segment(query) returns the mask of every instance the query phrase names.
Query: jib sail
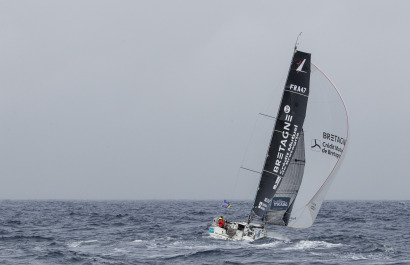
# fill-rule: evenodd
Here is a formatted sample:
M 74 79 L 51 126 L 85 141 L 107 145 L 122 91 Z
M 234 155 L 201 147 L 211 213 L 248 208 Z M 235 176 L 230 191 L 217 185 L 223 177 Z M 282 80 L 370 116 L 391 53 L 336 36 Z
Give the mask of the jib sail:
M 295 50 L 289 71 L 275 125 L 260 181 L 253 207 L 253 211 L 257 216 L 264 217 L 273 198 L 287 172 L 290 165 L 301 136 L 302 128 L 305 118 L 309 94 L 310 72 L 311 69 L 310 54 Z
M 299 191 L 295 200 L 288 211 L 287 226 L 297 228 L 306 228 L 311 226 L 316 218 L 323 201 L 326 193 L 335 177 L 345 155 L 348 136 L 348 117 L 346 107 L 341 96 L 336 88 L 326 75 L 316 66 L 312 64 L 310 84 L 311 90 L 309 96 L 309 105 L 307 109 L 306 118 L 303 126 L 305 143 L 305 153 L 306 161 L 303 174 L 303 179 Z

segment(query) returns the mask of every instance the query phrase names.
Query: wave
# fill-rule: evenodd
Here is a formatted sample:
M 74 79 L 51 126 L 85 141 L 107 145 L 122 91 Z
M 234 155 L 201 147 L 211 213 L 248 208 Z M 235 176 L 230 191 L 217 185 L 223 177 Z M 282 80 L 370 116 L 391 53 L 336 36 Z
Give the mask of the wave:
M 276 232 L 268 232 L 267 234 L 267 238 L 275 239 L 281 241 L 289 242 L 292 240 L 287 236 L 283 235 Z
M 54 239 L 53 237 L 35 236 L 2 236 L 1 238 L 0 236 L 0 241 L 12 241 L 16 240 L 19 241 L 23 240 L 38 241 L 53 241 Z
M 170 261 L 176 259 L 182 258 L 185 260 L 188 258 L 199 258 L 205 256 L 210 256 L 217 257 L 222 251 L 223 250 L 215 249 L 210 249 L 206 250 L 201 250 L 190 253 L 179 254 L 171 256 L 164 258 L 164 260 L 166 260 Z
M 335 244 L 323 241 L 315 241 L 304 240 L 297 242 L 295 245 L 290 247 L 284 248 L 284 250 L 300 250 L 319 249 L 325 249 L 339 247 L 343 246 L 343 244 L 339 243 Z

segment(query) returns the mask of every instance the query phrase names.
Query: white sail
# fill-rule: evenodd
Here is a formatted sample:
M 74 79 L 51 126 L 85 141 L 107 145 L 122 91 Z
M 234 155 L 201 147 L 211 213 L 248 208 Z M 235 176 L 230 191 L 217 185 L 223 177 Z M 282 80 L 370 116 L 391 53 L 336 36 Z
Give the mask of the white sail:
M 311 67 L 310 91 L 309 100 L 305 121 L 303 126 L 304 132 L 306 161 L 302 183 L 300 187 L 299 192 L 294 202 L 288 224 L 289 227 L 300 228 L 306 228 L 312 225 L 317 215 L 328 190 L 337 173 L 338 169 L 341 164 L 346 151 L 348 135 L 348 119 L 346 107 L 341 96 L 336 88 L 327 76 L 316 66 L 313 63 Z

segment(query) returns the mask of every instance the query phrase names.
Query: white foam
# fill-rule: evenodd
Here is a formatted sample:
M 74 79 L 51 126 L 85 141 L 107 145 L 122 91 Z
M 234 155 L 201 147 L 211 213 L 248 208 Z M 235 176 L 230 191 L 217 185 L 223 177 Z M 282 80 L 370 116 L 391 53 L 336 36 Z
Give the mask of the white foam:
M 124 249 L 118 248 L 114 248 L 114 252 L 121 253 L 128 253 L 129 251 Z
M 364 260 L 368 259 L 368 258 L 361 254 L 353 254 L 349 257 L 353 260 Z
M 284 242 L 274 241 L 276 242 L 272 242 L 264 244 L 254 244 L 251 246 L 258 248 L 271 248 L 278 245 L 283 243 Z
M 278 234 L 280 233 L 272 232 L 268 232 L 267 237 L 275 239 L 281 241 L 290 242 L 291 240 L 290 238 L 284 235 Z
M 169 244 L 168 247 L 170 247 L 182 250 L 208 250 L 223 249 L 227 250 L 240 249 L 248 246 L 252 246 L 249 242 L 245 241 L 230 241 L 222 240 L 214 240 L 210 243 L 206 243 L 197 241 L 176 241 Z
M 86 241 L 80 241 L 69 243 L 68 246 L 71 247 L 75 248 L 81 246 L 79 245 L 90 243 L 96 242 L 99 240 L 88 240 Z
M 35 246 L 33 249 L 33 250 L 38 251 L 42 251 L 45 249 L 39 246 Z
M 339 247 L 343 245 L 341 244 L 335 244 L 323 241 L 313 241 L 303 240 L 297 243 L 293 246 L 286 248 L 283 249 L 288 250 L 303 250 L 315 248 L 316 249 L 324 249 L 328 248 Z
M 74 248 L 79 246 L 81 244 L 78 242 L 74 242 L 67 244 L 69 248 L 70 247 Z
M 393 247 L 390 247 L 386 245 L 383 245 L 384 249 L 386 253 L 395 253 L 396 252 Z

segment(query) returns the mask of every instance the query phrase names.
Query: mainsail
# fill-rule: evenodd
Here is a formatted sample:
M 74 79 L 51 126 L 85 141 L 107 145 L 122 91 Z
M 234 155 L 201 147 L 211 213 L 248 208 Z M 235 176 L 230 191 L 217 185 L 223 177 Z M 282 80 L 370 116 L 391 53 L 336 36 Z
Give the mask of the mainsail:
M 299 51 L 295 51 L 291 64 L 275 125 L 256 196 L 252 210 L 253 214 L 262 218 L 266 223 L 297 228 L 305 228 L 312 225 L 322 204 L 324 197 L 334 178 L 344 156 L 348 133 L 348 125 L 347 110 L 339 93 L 332 83 L 321 70 L 310 62 L 310 54 Z
M 294 52 L 281 102 L 267 155 L 260 182 L 253 207 L 253 212 L 260 217 L 264 217 L 269 205 L 283 178 L 289 166 L 298 143 L 305 117 L 309 94 L 310 68 L 310 54 L 298 51 Z

